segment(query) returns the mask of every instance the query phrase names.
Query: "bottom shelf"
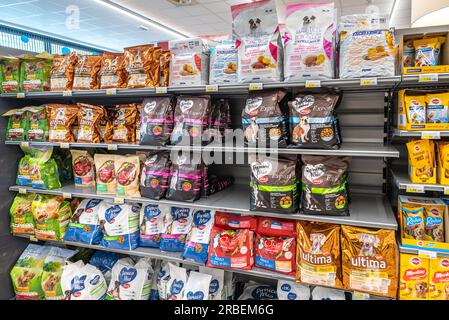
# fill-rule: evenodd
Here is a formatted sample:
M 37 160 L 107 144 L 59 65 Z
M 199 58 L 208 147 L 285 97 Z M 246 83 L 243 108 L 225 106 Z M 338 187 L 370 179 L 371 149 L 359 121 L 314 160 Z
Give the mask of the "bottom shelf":
M 47 241 L 45 242 L 57 245 L 66 245 L 97 250 L 110 252 L 114 252 L 126 255 L 130 255 L 162 260 L 170 262 L 180 263 L 197 266 L 203 266 L 203 264 L 186 260 L 182 258 L 180 253 L 175 253 L 163 252 L 155 248 L 138 247 L 137 249 L 131 251 L 125 250 L 108 248 L 98 245 L 91 245 L 69 241 L 58 242 L 60 241 Z M 274 272 L 255 267 L 250 270 L 232 269 L 224 269 L 227 271 L 240 274 L 276 280 L 280 280 L 295 281 L 295 277 Z M 393 300 L 393 299 L 380 296 L 370 295 L 369 296 L 371 300 Z M 17 237 L 28 239 L 35 242 L 34 238 L 28 235 L 13 235 Z M 353 294 L 355 292 L 341 289 L 343 291 Z

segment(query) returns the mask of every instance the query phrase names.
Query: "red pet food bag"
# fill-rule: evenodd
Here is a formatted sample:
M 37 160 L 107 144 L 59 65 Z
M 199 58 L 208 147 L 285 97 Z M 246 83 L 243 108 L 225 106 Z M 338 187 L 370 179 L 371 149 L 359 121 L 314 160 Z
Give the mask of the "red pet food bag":
M 257 220 L 257 228 L 256 233 L 260 235 L 268 236 L 281 237 L 296 237 L 296 225 L 297 225 L 296 221 L 281 219 L 266 217 L 259 217 Z
M 232 214 L 220 212 L 217 211 L 215 217 L 215 226 L 225 229 L 249 229 L 255 232 L 257 225 L 257 219 L 251 216 L 243 216 L 236 214 Z
M 258 234 L 256 235 L 255 250 L 255 262 L 256 266 L 266 269 L 282 273 L 293 275 L 295 274 L 296 238 L 277 237 L 263 236 Z

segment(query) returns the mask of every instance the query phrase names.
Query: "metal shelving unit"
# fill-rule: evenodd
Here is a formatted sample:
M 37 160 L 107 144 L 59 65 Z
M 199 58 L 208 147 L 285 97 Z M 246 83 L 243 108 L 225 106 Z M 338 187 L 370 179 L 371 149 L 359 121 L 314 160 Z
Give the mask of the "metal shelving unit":
M 392 173 L 395 184 L 400 190 L 406 190 L 411 193 L 421 193 L 419 192 L 410 192 L 413 191 L 417 188 L 422 188 L 423 192 L 428 191 L 445 192 L 445 190 L 449 190 L 449 186 L 445 186 L 438 184 L 420 184 L 412 183 L 409 178 L 406 172 L 394 170 Z
M 402 130 L 395 128 L 392 131 L 392 136 L 395 137 L 410 137 L 421 138 L 423 135 L 430 134 L 435 131 L 414 131 Z M 436 131 L 437 132 L 438 132 L 441 137 L 449 137 L 449 131 Z
M 10 191 L 32 193 L 37 193 L 55 195 L 66 197 L 75 197 L 92 199 L 94 198 L 121 202 L 121 200 L 132 203 L 155 204 L 162 204 L 170 206 L 205 209 L 211 209 L 221 211 L 247 215 L 262 216 L 287 219 L 320 222 L 372 228 L 380 228 L 397 230 L 398 226 L 394 214 L 385 198 L 381 196 L 361 195 L 352 195 L 352 202 L 350 205 L 350 216 L 345 217 L 333 216 L 324 216 L 300 214 L 295 214 L 289 215 L 255 211 L 250 211 L 249 206 L 249 187 L 240 185 L 235 185 L 211 196 L 192 203 L 172 201 L 164 199 L 157 201 L 144 198 L 119 198 L 109 195 L 97 195 L 94 189 L 83 189 L 74 187 L 74 185 L 67 185 L 60 189 L 50 190 L 43 190 L 27 187 L 13 186 L 9 188 Z

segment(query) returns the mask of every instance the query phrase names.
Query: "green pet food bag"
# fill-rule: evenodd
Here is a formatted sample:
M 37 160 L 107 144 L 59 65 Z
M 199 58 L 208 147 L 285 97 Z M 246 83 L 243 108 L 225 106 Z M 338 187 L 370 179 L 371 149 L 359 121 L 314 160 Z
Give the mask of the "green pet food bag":
M 30 126 L 28 112 L 26 108 L 20 109 L 14 109 L 7 112 L 2 115 L 6 117 L 9 117 L 7 126 L 6 135 L 6 140 L 11 141 L 27 141 L 27 134 Z
M 1 85 L 3 93 L 16 93 L 20 91 L 19 84 L 20 86 L 20 60 L 17 58 L 3 58 L 0 63 L 0 67 L 2 68 L 3 77 Z
M 22 82 L 21 86 L 24 92 L 33 92 L 48 91 L 50 88 L 50 73 L 52 61 L 50 59 L 40 58 L 30 56 L 26 56 L 21 63 L 20 70 L 20 78 Z
M 31 204 L 34 199 L 35 195 L 30 193 L 23 195 L 19 194 L 16 196 L 10 209 L 10 224 L 11 232 L 15 235 L 34 235 L 34 222 L 33 215 L 31 209 Z

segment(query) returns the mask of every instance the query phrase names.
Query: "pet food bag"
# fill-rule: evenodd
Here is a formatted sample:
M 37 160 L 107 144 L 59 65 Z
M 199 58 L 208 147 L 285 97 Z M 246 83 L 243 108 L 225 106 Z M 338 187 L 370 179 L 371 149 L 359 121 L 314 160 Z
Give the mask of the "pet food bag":
M 104 112 L 102 117 L 99 122 L 99 129 L 100 133 L 101 141 L 105 143 L 112 143 L 113 133 L 113 121 L 115 114 L 115 109 L 109 108 L 107 109 L 103 107 Z
M 401 300 L 427 300 L 430 289 L 429 285 L 430 263 L 430 259 L 424 255 L 414 255 L 401 253 L 400 258 L 400 275 L 399 298 Z
M 14 199 L 10 209 L 10 229 L 13 235 L 34 235 L 34 221 L 33 214 L 31 210 L 31 206 L 33 199 L 34 201 L 35 194 L 26 194 L 24 195 L 18 194 Z
M 172 53 L 168 50 L 163 50 L 160 59 L 160 69 L 161 73 L 160 86 L 163 87 L 168 87 L 169 85 L 170 66 L 172 58 Z
M 288 132 L 286 118 L 280 106 L 281 102 L 287 93 L 282 90 L 273 90 L 269 91 L 250 93 L 242 114 L 242 121 L 245 139 L 245 143 L 251 145 L 257 144 L 259 147 L 272 148 L 286 148 L 288 143 Z
M 45 300 L 64 300 L 65 298 L 64 294 L 61 288 L 61 278 L 62 272 L 67 260 L 73 256 L 77 253 L 77 251 L 56 247 L 51 247 L 49 252 L 44 261 L 42 276 L 41 281 L 42 290 L 45 296 Z
M 323 223 L 319 223 L 300 221 L 297 226 L 298 232 L 297 259 L 297 265 L 296 278 L 298 282 L 319 286 L 343 288 L 340 251 L 340 226 Z
M 342 254 L 343 282 L 345 289 L 363 292 L 393 298 L 397 297 L 399 258 L 399 253 L 394 230 L 378 230 L 361 228 L 346 226 L 342 226 L 342 240 L 341 244 Z
M 169 263 L 165 261 L 161 261 L 161 264 L 158 273 L 157 272 L 156 282 L 158 293 L 159 300 L 168 300 L 168 287 L 167 287 L 170 276 Z
M 140 258 L 135 264 L 131 258 L 124 258 L 117 261 L 112 269 L 112 276 L 108 288 L 106 300 L 148 300 L 149 298 L 151 286 L 151 282 L 153 275 L 153 271 L 150 260 L 147 258 Z
M 124 49 L 124 64 L 126 72 L 126 82 L 128 88 L 135 88 L 154 87 L 153 80 L 151 73 L 151 68 L 153 63 L 159 63 L 159 61 L 153 61 L 153 52 L 155 49 L 153 45 L 142 45 L 140 46 L 130 47 Z
M 33 92 L 48 91 L 50 88 L 50 73 L 52 61 L 49 54 L 42 54 L 35 57 L 26 55 L 21 62 L 20 69 L 20 78 L 22 90 L 25 92 Z
M 51 68 L 50 77 L 50 83 L 51 91 L 60 91 L 71 90 L 73 86 L 74 78 L 75 68 L 78 58 L 76 53 L 71 53 L 66 55 L 54 55 Z
M 113 128 L 112 141 L 118 143 L 134 143 L 136 138 L 136 131 L 135 129 L 137 117 L 137 106 L 134 104 L 130 104 L 126 105 L 120 105 L 116 106 L 113 121 Z
M 292 238 L 264 236 L 256 234 L 255 245 L 255 265 L 259 267 L 281 273 L 294 275 L 295 271 L 296 247 L 296 239 Z
M 284 71 L 285 81 L 298 81 L 310 79 L 330 79 L 334 77 L 334 41 L 336 30 L 336 21 L 337 13 L 333 3 L 301 3 L 288 5 L 286 16 L 286 25 L 288 32 L 285 42 Z
M 3 93 L 15 93 L 20 91 L 20 61 L 18 58 L 11 57 L 7 58 L 0 58 L 0 67 L 2 70 L 2 75 L 3 75 L 2 79 L 1 88 Z
M 147 205 L 143 205 L 140 212 L 140 218 L 139 222 L 140 230 L 140 246 L 145 247 L 150 247 L 159 248 L 161 239 L 161 236 L 164 231 L 164 217 L 171 212 L 171 208 L 164 205 L 155 205 L 149 204 Z
M 183 255 L 184 259 L 193 261 L 204 264 L 206 263 L 208 254 L 208 249 L 210 238 L 210 233 L 212 228 L 214 224 L 214 218 L 215 212 L 210 210 L 194 210 L 193 213 L 193 219 L 192 226 L 187 238 Z
M 8 121 L 6 131 L 6 139 L 9 141 L 27 141 L 27 134 L 30 126 L 29 122 L 29 118 L 27 109 L 23 108 L 21 109 L 14 109 L 10 110 L 1 116 L 8 117 Z
M 210 78 L 209 80 L 210 84 L 234 84 L 238 82 L 237 72 L 238 58 L 238 50 L 235 41 L 223 41 L 223 42 L 212 48 L 211 47 Z
M 185 245 L 187 236 L 191 230 L 193 217 L 191 209 L 187 208 L 182 208 L 172 207 L 170 211 L 165 214 L 163 222 L 164 227 L 161 235 L 160 246 L 161 251 L 172 252 L 183 252 Z
M 449 300 L 449 259 L 444 257 L 438 257 L 440 258 L 430 260 L 429 286 L 429 299 L 434 300 Z
M 158 153 L 151 154 L 145 159 L 144 164 L 142 169 L 140 187 L 141 192 L 144 197 L 155 200 L 159 200 L 163 198 L 167 192 L 170 176 L 170 172 L 171 162 L 169 159 L 169 152 L 156 152 Z
M 98 75 L 99 81 L 98 79 L 100 89 L 121 88 L 126 85 L 126 76 L 124 66 L 124 57 L 123 53 L 112 53 L 106 52 L 102 54 L 100 70 L 99 69 Z
M 164 146 L 169 143 L 174 124 L 173 119 L 174 110 L 173 103 L 173 98 L 167 97 L 157 97 L 153 98 L 150 98 L 143 101 L 140 117 L 140 144 L 145 145 Z
M 125 204 L 121 205 L 117 205 L 111 202 L 103 201 L 100 206 L 99 213 L 100 227 L 103 233 L 103 238 L 101 241 L 101 245 L 107 248 L 127 250 L 135 250 L 139 245 L 139 217 L 140 207 L 136 205 Z
M 413 42 L 414 50 L 415 54 L 414 65 L 416 67 L 437 66 L 440 65 L 441 54 L 441 47 L 445 42 L 445 37 L 437 37 L 435 38 L 427 38 L 415 40 Z
M 380 15 L 362 14 L 362 15 L 341 16 L 339 29 L 340 33 L 340 78 L 344 79 L 351 78 L 374 77 L 382 76 L 386 77 L 395 75 L 395 57 L 394 36 L 388 29 L 388 21 L 387 17 Z
M 100 206 L 103 200 L 95 199 L 83 199 L 73 214 L 64 237 L 64 241 L 70 241 L 79 242 L 91 245 L 99 245 L 103 236 L 100 226 L 99 216 Z
M 70 152 L 72 156 L 72 163 L 73 171 L 75 186 L 78 187 L 84 187 L 88 188 L 95 187 L 95 165 L 94 160 L 91 154 L 87 150 L 83 150 L 71 149 Z
M 10 273 L 15 294 L 17 300 L 42 300 L 44 297 L 44 293 L 41 286 L 41 283 L 44 261 L 50 250 L 50 246 L 42 246 L 33 244 L 29 244 L 23 252 L 13 267 Z
M 75 263 L 69 264 L 64 267 L 61 277 L 61 288 L 66 300 L 104 300 L 107 289 L 107 285 L 103 275 L 97 268 L 89 264 L 85 264 L 80 260 Z
M 282 158 L 277 159 L 263 156 L 250 156 L 251 180 L 250 211 L 262 211 L 282 213 L 293 213 L 297 212 L 298 206 L 298 191 L 296 171 L 297 160 L 282 159 Z
M 99 129 L 99 125 L 100 121 L 104 116 L 104 108 L 97 106 L 82 103 L 78 103 L 78 122 L 79 128 L 77 136 L 77 142 L 88 143 L 101 143 L 101 134 Z
M 426 110 L 426 123 L 431 124 L 445 124 L 449 123 L 449 93 L 428 93 L 426 96 L 426 101 L 427 105 Z
M 211 275 L 211 279 L 209 287 L 209 295 L 208 300 L 227 300 L 226 294 L 224 286 L 225 271 L 224 270 L 208 268 L 207 267 L 199 266 L 199 273 Z
M 98 154 L 98 153 L 94 155 L 94 159 L 96 171 L 96 176 L 97 194 L 110 194 L 115 195 L 116 193 L 117 182 L 116 177 L 115 161 L 118 156 L 106 154 Z
M 349 201 L 347 187 L 347 180 L 350 157 L 307 156 L 302 156 L 303 167 L 302 168 L 302 209 L 305 214 L 320 215 L 326 215 L 345 216 L 349 214 Z
M 253 281 L 249 281 L 244 285 L 243 292 L 237 300 L 278 300 L 277 288 L 270 285 L 260 284 Z
M 346 297 L 345 292 L 336 289 L 321 287 L 315 287 L 312 291 L 312 300 L 330 301 L 334 300 L 338 301 L 339 300 L 346 300 Z
M 314 94 L 308 93 L 300 93 L 296 95 L 295 100 L 289 102 L 290 116 L 290 140 L 293 146 L 312 149 L 314 148 L 323 149 L 335 149 L 339 148 L 341 141 L 339 124 L 335 112 L 341 97 L 335 93 L 330 92 L 328 93 L 318 93 Z
M 99 269 L 103 274 L 107 283 L 109 283 L 112 275 L 112 269 L 115 264 L 121 257 L 120 253 L 101 251 L 95 251 L 91 258 L 89 260 L 89 264 L 90 264 Z
M 268 236 L 281 237 L 296 237 L 296 228 L 297 222 L 292 220 L 279 219 L 275 218 L 265 217 L 257 217 L 257 228 L 256 233 L 260 235 Z
M 311 293 L 309 287 L 290 281 L 279 280 L 277 286 L 277 294 L 279 300 L 310 300 Z
M 231 6 L 231 11 L 233 22 L 233 33 L 234 37 L 237 41 L 238 53 L 238 79 L 240 83 L 261 82 L 274 82 L 282 80 L 282 69 L 283 65 L 282 58 L 283 54 L 282 49 L 282 44 L 275 0 L 264 0 L 255 2 L 242 4 Z
M 116 189 L 116 195 L 120 197 L 140 197 L 139 186 L 140 164 L 140 160 L 138 155 L 129 156 L 116 157 L 115 163 L 117 184 Z
M 186 163 L 188 158 L 183 155 L 174 158 L 170 171 L 170 176 L 169 187 L 166 194 L 166 198 L 169 200 L 178 201 L 193 202 L 199 199 L 201 195 L 201 189 L 203 180 L 202 167 L 199 159 L 192 159 L 191 163 Z
M 80 55 L 75 66 L 74 75 L 73 90 L 87 90 L 98 89 L 98 75 L 101 65 L 101 55 Z
M 160 299 L 159 298 L 159 291 L 157 285 L 157 280 L 159 273 L 161 269 L 161 265 L 162 261 L 160 260 L 154 260 L 153 269 L 154 269 L 154 273 L 151 280 L 151 287 L 150 291 L 149 300 L 153 301 L 162 300 Z
M 183 296 L 183 300 L 209 300 L 209 292 L 210 284 L 212 280 L 212 276 L 208 274 L 205 274 L 197 272 L 191 271 L 188 276 L 188 279 L 184 291 Z
M 255 231 L 257 227 L 257 220 L 255 217 L 244 215 L 225 213 L 217 211 L 215 215 L 215 226 L 226 229 L 247 229 Z
M 169 278 L 167 284 L 167 300 L 182 300 L 182 299 L 187 281 L 187 270 L 184 268 L 175 265 L 171 263 L 168 264 L 169 274 Z
M 31 211 L 32 211 L 35 223 L 35 235 L 37 239 L 45 241 L 62 241 L 71 217 L 72 213 L 71 207 L 69 202 L 65 201 L 60 196 L 56 196 L 37 194 L 34 199 L 31 205 Z
M 71 127 L 77 119 L 78 111 L 78 107 L 73 105 L 53 104 L 46 104 L 46 110 L 49 121 L 49 142 L 75 142 L 75 137 L 72 131 Z
M 43 142 L 47 141 L 49 134 L 49 122 L 47 116 L 46 108 L 43 106 L 38 107 L 32 106 L 27 108 L 29 117 L 29 126 L 26 135 L 28 141 L 33 142 Z

